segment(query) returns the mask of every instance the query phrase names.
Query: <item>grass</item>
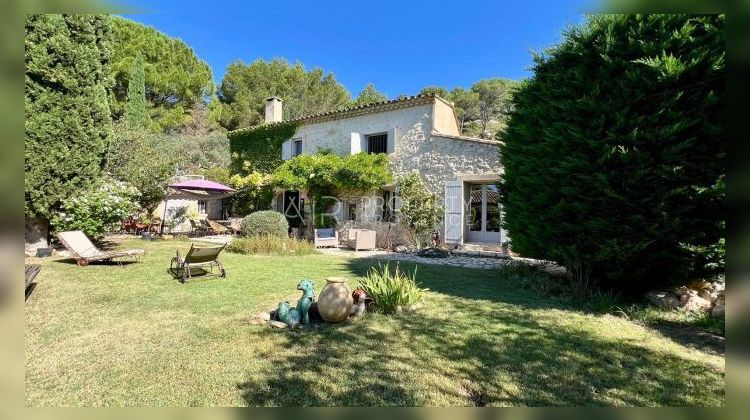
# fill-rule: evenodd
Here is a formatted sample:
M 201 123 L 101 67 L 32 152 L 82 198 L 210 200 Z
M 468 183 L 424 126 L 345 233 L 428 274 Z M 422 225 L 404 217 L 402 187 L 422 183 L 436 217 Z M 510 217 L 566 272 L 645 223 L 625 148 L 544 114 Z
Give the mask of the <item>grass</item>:
M 306 240 L 268 235 L 256 235 L 254 236 L 233 238 L 227 247 L 227 251 L 242 254 L 284 255 L 304 255 L 316 253 L 315 246 Z
M 25 306 L 26 405 L 33 406 L 130 405 L 162 406 L 325 405 L 498 405 L 502 406 L 547 405 L 680 405 L 725 405 L 724 355 L 699 350 L 626 318 L 584 311 L 565 300 L 523 289 L 496 271 L 422 264 L 417 271 L 417 281 L 427 289 L 419 312 L 396 315 L 369 313 L 357 321 L 305 331 L 286 331 L 248 324 L 251 314 L 275 307 L 280 300 L 297 300 L 296 285 L 302 277 L 314 279 L 318 293 L 327 276 L 361 277 L 376 261 L 315 255 L 292 257 L 221 254 L 229 277 L 198 279 L 182 285 L 165 273 L 175 249 L 187 250 L 189 242 L 174 241 L 149 243 L 133 239 L 122 246 L 147 248 L 144 261 L 122 267 L 95 265 L 82 268 L 68 262 L 43 260 L 37 288 Z M 410 271 L 415 267 L 402 263 L 401 268 Z

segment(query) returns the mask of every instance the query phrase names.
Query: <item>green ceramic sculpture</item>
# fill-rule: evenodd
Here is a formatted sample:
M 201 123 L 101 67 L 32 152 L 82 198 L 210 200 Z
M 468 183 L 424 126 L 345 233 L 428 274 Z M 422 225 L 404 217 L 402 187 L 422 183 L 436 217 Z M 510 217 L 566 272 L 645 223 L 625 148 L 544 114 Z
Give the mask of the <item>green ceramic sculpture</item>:
M 280 302 L 277 309 L 277 315 L 280 321 L 281 321 L 292 327 L 296 326 L 300 321 L 300 316 L 299 312 L 295 309 L 291 309 L 289 302 Z
M 310 321 L 309 314 L 309 310 L 315 298 L 314 291 L 314 283 L 308 279 L 304 279 L 298 284 L 297 289 L 302 291 L 303 293 L 302 297 L 298 301 L 296 309 L 299 313 L 301 317 L 303 325 L 309 325 Z
M 312 281 L 308 279 L 304 279 L 298 284 L 297 289 L 302 291 L 303 293 L 302 297 L 298 300 L 296 308 L 291 308 L 289 302 L 280 302 L 277 309 L 277 313 L 278 319 L 291 327 L 294 327 L 301 322 L 305 325 L 309 325 L 309 310 L 315 298 L 314 291 L 314 285 Z

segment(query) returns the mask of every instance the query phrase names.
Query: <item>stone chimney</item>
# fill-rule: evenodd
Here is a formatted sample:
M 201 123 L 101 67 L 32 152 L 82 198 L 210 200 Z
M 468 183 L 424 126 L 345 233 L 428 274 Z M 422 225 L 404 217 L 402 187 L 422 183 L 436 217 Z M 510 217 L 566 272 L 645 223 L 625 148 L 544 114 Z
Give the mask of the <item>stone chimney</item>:
M 265 108 L 265 123 L 282 122 L 282 99 L 273 96 L 266 99 Z

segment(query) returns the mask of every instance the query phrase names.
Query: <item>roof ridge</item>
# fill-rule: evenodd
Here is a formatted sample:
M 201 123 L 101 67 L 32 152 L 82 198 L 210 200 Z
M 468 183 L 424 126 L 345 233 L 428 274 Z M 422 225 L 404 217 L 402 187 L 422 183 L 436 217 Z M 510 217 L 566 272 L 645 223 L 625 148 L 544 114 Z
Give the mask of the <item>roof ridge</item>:
M 322 119 L 326 120 L 333 119 L 338 116 L 359 111 L 373 110 L 377 108 L 382 108 L 391 105 L 403 104 L 407 105 L 412 102 L 416 105 L 420 105 L 422 101 L 429 99 L 430 100 L 439 99 L 446 103 L 446 100 L 433 93 L 427 93 L 371 103 L 362 105 L 345 107 L 330 111 L 315 114 L 311 114 L 304 116 L 281 121 L 233 130 L 229 131 L 228 134 L 244 131 L 251 131 L 260 127 L 265 127 L 293 122 L 298 122 L 303 123 L 309 120 Z

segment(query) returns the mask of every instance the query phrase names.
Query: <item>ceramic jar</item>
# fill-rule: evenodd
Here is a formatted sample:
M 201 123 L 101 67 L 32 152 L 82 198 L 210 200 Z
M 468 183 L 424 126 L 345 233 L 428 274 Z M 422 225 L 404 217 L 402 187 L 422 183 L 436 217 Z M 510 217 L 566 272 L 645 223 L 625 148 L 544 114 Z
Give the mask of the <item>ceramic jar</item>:
M 322 318 L 327 321 L 333 323 L 341 322 L 347 319 L 351 311 L 353 304 L 353 298 L 351 292 L 346 284 L 347 279 L 343 277 L 330 277 L 326 279 L 327 283 L 321 291 L 318 297 L 317 302 L 318 310 Z

